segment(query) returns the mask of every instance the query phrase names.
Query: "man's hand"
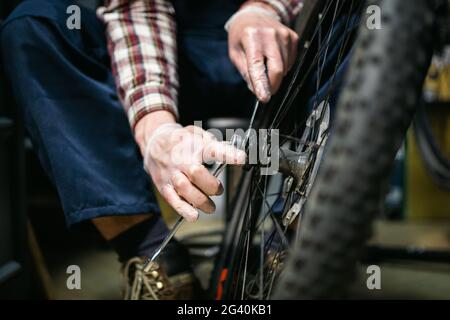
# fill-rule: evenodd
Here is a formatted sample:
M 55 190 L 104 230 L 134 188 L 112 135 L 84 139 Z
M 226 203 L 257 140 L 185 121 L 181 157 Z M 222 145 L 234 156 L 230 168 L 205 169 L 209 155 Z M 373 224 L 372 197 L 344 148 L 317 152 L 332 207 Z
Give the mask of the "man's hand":
M 269 6 L 263 5 L 259 6 L 251 5 L 258 9 L 252 10 L 249 5 L 240 10 L 244 10 L 229 21 L 228 28 L 229 54 L 232 61 L 238 69 L 247 83 L 249 87 L 261 102 L 268 102 L 273 94 L 277 91 L 283 78 L 292 67 L 295 61 L 297 51 L 298 37 L 296 33 L 278 21 L 275 11 Z
M 152 178 L 153 182 L 158 190 L 168 203 L 181 215 L 189 221 L 195 221 L 198 217 L 197 208 L 207 213 L 215 212 L 215 206 L 210 196 L 219 195 L 223 192 L 223 188 L 219 180 L 212 175 L 203 164 L 217 162 L 231 164 L 245 164 L 245 152 L 236 149 L 225 142 L 218 142 L 213 135 L 198 127 L 190 126 L 184 128 L 172 120 L 164 119 L 161 124 L 160 117 L 169 117 L 162 110 L 158 118 L 157 112 L 152 113 L 141 119 L 136 128 L 136 134 L 137 140 L 143 151 L 145 168 Z

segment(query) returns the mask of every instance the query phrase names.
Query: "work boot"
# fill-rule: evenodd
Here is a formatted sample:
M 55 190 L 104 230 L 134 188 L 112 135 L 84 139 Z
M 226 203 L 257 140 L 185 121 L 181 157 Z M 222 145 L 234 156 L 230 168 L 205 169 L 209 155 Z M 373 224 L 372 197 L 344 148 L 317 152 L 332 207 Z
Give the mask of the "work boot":
M 129 260 L 124 264 L 123 271 L 125 281 L 124 300 L 186 300 L 194 298 L 194 287 L 195 279 L 189 261 L 189 255 L 185 247 L 175 241 L 171 241 L 157 259 L 151 263 L 148 273 L 143 271 L 144 264 L 147 258 L 145 257 L 135 257 Z

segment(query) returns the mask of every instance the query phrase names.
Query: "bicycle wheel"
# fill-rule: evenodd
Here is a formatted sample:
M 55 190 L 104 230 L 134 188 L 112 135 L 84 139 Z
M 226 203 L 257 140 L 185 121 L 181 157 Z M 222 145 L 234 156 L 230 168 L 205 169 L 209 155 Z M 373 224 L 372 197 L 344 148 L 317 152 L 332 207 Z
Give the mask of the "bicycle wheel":
M 315 185 L 309 197 L 299 236 L 298 247 L 292 251 L 279 282 L 274 298 L 288 299 L 297 298 L 329 298 L 342 297 L 352 278 L 358 258 L 371 232 L 371 226 L 383 197 L 395 155 L 403 140 L 421 96 L 423 82 L 430 62 L 434 42 L 433 35 L 437 35 L 434 10 L 437 2 L 424 0 L 409 2 L 401 0 L 375 0 L 367 3 L 380 7 L 382 14 L 382 30 L 370 30 L 362 23 L 353 59 L 348 72 L 348 80 L 341 95 L 331 139 Z
M 305 208 L 305 204 L 314 182 L 329 134 L 335 107 L 344 75 L 350 60 L 363 5 L 358 0 L 325 0 L 311 2 L 307 12 L 308 23 L 300 26 L 302 30 L 298 58 L 292 71 L 285 80 L 280 90 L 270 103 L 262 107 L 258 119 L 257 127 L 277 131 L 279 142 L 280 173 L 274 176 L 263 175 L 258 165 L 251 167 L 244 173 L 234 205 L 231 221 L 227 227 L 222 247 L 216 263 L 211 282 L 212 294 L 216 299 L 266 299 L 271 297 L 274 285 L 283 266 L 284 259 L 292 243 L 298 236 L 299 225 Z

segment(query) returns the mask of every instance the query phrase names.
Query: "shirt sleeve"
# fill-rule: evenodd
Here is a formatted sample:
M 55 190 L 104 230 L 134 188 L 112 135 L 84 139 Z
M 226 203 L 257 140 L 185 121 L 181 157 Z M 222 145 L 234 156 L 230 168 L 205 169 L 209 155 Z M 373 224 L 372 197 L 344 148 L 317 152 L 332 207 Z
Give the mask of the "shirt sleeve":
M 178 86 L 176 43 L 176 27 L 173 7 L 169 0 L 108 0 L 98 10 L 98 15 L 105 23 L 108 48 L 111 57 L 112 71 L 115 79 L 119 97 L 126 110 L 131 125 L 133 129 L 138 121 L 148 113 L 158 110 L 168 110 L 178 118 L 177 104 Z
M 303 0 L 248 0 L 244 5 L 255 3 L 263 3 L 271 6 L 278 14 L 280 16 L 281 20 L 285 25 L 289 25 L 293 23 L 300 11 L 303 7 Z

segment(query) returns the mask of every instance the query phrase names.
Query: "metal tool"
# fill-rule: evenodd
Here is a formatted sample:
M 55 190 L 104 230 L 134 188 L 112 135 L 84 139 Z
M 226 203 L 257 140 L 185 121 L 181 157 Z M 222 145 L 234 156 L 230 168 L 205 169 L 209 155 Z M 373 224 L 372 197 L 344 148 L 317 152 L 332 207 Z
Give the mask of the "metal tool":
M 177 232 L 185 221 L 184 217 L 180 216 L 174 225 L 171 230 L 162 243 L 155 252 L 151 258 L 148 258 L 144 264 L 143 269 L 144 272 L 149 272 L 151 267 L 152 262 L 154 262 Z M 255 104 L 253 112 L 248 129 L 246 135 L 244 139 L 239 147 L 240 149 L 244 149 L 250 137 L 251 131 L 261 102 L 257 100 Z M 215 166 L 212 170 L 213 175 L 217 178 L 227 165 L 224 163 L 220 163 Z M 233 136 L 230 142 L 232 144 L 236 143 L 235 137 L 237 136 Z
M 144 272 L 149 272 L 151 267 L 151 263 L 155 261 L 156 259 L 174 236 L 182 225 L 185 220 L 181 215 L 175 224 L 172 228 L 170 232 L 166 237 L 162 243 L 158 248 L 150 259 L 147 259 L 145 263 L 143 268 Z
M 242 141 L 241 149 L 244 148 L 250 137 L 251 131 L 251 130 L 253 127 L 254 122 L 261 103 L 260 102 L 258 99 L 255 104 L 254 108 L 247 133 L 243 142 Z

